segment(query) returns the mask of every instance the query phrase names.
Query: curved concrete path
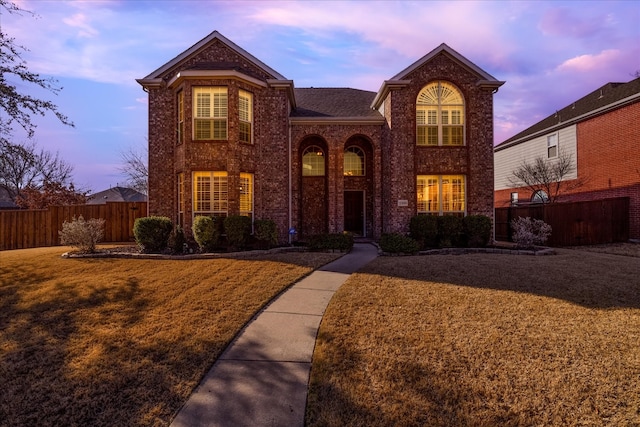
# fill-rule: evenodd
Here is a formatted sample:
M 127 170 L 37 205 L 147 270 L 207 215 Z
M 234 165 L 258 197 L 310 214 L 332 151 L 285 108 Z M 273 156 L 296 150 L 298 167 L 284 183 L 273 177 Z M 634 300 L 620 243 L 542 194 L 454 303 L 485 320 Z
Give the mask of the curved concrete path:
M 192 394 L 171 424 L 172 427 L 247 426 L 281 426 L 292 427 L 304 425 L 307 390 L 315 341 L 323 314 L 332 296 L 348 277 L 377 256 L 377 248 L 370 244 L 357 243 L 349 253 L 317 270 L 282 293 L 252 319 L 225 351 Z

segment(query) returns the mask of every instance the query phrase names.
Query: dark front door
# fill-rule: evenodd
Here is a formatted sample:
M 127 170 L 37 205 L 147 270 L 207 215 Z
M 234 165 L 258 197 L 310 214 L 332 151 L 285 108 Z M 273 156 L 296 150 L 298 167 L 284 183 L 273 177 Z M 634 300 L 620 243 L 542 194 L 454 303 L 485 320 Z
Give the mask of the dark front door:
M 357 235 L 363 235 L 364 223 L 364 191 L 344 191 L 344 223 L 345 231 L 351 232 Z

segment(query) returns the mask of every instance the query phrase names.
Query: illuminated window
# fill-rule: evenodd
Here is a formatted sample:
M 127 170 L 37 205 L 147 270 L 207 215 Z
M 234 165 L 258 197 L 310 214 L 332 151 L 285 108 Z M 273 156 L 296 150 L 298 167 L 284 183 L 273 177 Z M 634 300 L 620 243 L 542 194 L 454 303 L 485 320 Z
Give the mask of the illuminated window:
M 250 93 L 240 89 L 239 94 L 239 141 L 247 143 L 251 143 L 252 141 L 253 103 L 253 95 Z
M 548 158 L 553 158 L 557 157 L 558 153 L 558 149 L 557 134 L 553 134 L 548 136 L 547 137 L 547 144 Z
M 239 187 L 240 194 L 239 201 L 240 199 L 240 215 L 250 217 L 253 221 L 253 174 L 247 173 L 240 173 L 240 189 Z
M 227 172 L 219 172 L 194 172 L 194 181 L 193 185 L 194 197 L 194 216 L 201 215 L 206 215 L 219 217 L 227 216 L 228 206 L 228 187 Z
M 317 146 L 309 146 L 304 152 L 302 158 L 302 176 L 325 176 L 325 158 L 323 150 Z
M 454 86 L 448 82 L 438 81 L 425 86 L 418 96 L 416 104 L 416 145 L 431 146 L 459 146 L 464 145 L 464 102 L 461 92 Z
M 194 89 L 194 140 L 227 140 L 227 127 L 228 99 L 226 87 L 199 87 Z
M 179 91 L 177 95 L 177 144 L 183 143 L 184 125 L 184 96 L 183 91 Z
M 178 177 L 178 225 L 183 226 L 184 224 L 185 201 L 184 196 L 184 174 L 179 172 Z
M 466 209 L 465 194 L 466 196 L 465 175 L 419 175 L 417 178 L 417 212 L 436 215 L 445 215 L 449 214 L 460 215 L 464 215 Z
M 365 176 L 365 158 L 363 150 L 355 146 L 351 146 L 346 149 L 344 155 L 344 176 Z

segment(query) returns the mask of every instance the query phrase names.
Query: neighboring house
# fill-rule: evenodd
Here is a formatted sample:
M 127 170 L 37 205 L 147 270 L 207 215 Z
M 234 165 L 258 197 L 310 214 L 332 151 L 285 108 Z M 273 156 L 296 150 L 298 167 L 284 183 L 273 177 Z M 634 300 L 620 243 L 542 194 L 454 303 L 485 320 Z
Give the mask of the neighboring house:
M 483 214 L 493 218 L 493 95 L 502 83 L 444 44 L 382 84 L 378 93 L 348 88 L 295 88 L 292 82 L 216 31 L 139 81 L 149 96 L 149 214 L 170 217 L 189 231 L 196 215 L 228 216 L 237 214 L 276 221 L 282 243 L 295 232 L 298 239 L 318 233 L 347 231 L 377 239 L 385 232 L 407 232 L 411 216 L 418 214 Z
M 573 172 L 566 177 L 566 191 L 561 194 L 557 201 L 561 202 L 598 200 L 616 197 L 630 197 L 629 225 L 629 234 L 632 239 L 640 239 L 640 77 L 626 83 L 609 83 L 553 114 L 495 147 L 495 207 L 509 206 L 515 199 L 520 203 L 540 200 L 540 196 L 523 187 L 515 188 L 510 180 L 513 172 L 524 162 L 530 162 L 540 155 L 549 162 L 554 162 L 564 153 L 570 154 L 574 164 Z
M 0 210 L 11 210 L 20 209 L 13 201 L 10 196 L 8 191 L 4 188 L 0 187 Z
M 100 192 L 91 195 L 87 197 L 86 204 L 104 204 L 107 202 L 143 202 L 147 201 L 147 196 L 133 189 L 129 188 L 116 186 Z

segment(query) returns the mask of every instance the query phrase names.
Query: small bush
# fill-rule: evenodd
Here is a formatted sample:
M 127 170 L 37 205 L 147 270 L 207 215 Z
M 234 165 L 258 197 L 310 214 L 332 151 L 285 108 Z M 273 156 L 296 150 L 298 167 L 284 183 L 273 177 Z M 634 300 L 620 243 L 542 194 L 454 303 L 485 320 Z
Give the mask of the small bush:
M 464 217 L 463 222 L 465 238 L 468 247 L 486 247 L 491 239 L 491 235 L 492 225 L 491 220 L 489 217 L 482 215 L 471 215 Z
M 182 228 L 179 224 L 175 226 L 170 234 L 168 242 L 168 247 L 171 249 L 172 253 L 178 254 L 182 254 L 184 250 L 184 247 L 186 243 L 186 239 Z
M 221 220 L 207 216 L 197 216 L 194 220 L 192 227 L 193 236 L 201 251 L 204 252 L 213 252 L 219 244 L 221 233 L 220 226 Z
M 382 235 L 379 243 L 382 250 L 388 253 L 403 253 L 412 254 L 418 252 L 420 248 L 419 243 L 415 240 L 407 236 L 396 233 Z
M 274 221 L 270 220 L 256 220 L 254 223 L 254 236 L 258 242 L 262 247 L 270 247 L 278 244 L 278 232 L 277 227 Z
M 133 230 L 136 242 L 140 247 L 142 252 L 147 253 L 160 253 L 167 248 L 169 237 L 173 228 L 173 224 L 169 218 L 157 216 L 151 216 L 136 219 Z
M 103 239 L 104 233 L 104 229 L 105 219 L 90 219 L 85 221 L 82 215 L 76 219 L 74 215 L 71 222 L 63 221 L 62 230 L 59 231 L 60 240 L 61 244 L 73 246 L 84 252 L 94 252 L 96 245 Z
M 352 235 L 348 233 L 331 233 L 329 234 L 323 234 L 312 236 L 309 240 L 307 244 L 308 249 L 314 251 L 336 250 L 348 252 L 352 249 L 354 242 Z
M 462 218 L 454 215 L 446 215 L 437 217 L 438 225 L 438 242 L 439 246 L 444 248 L 449 247 L 456 247 L 463 246 L 463 233 L 464 231 Z
M 247 245 L 251 232 L 251 227 L 252 223 L 251 218 L 245 216 L 235 215 L 224 218 L 224 228 L 227 238 L 228 244 L 232 247 L 243 248 Z
M 552 230 L 551 226 L 541 220 L 533 219 L 529 217 L 520 217 L 511 221 L 513 232 L 512 238 L 518 247 L 531 248 L 537 245 L 544 245 L 551 234 Z
M 436 247 L 438 242 L 438 217 L 433 215 L 418 215 L 411 218 L 410 225 L 410 236 L 420 244 L 421 248 Z

